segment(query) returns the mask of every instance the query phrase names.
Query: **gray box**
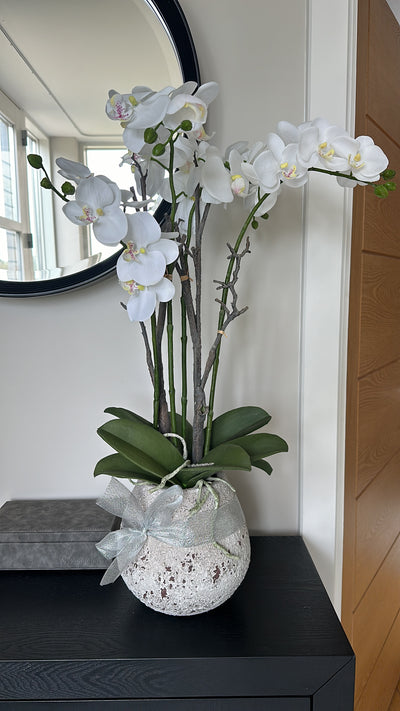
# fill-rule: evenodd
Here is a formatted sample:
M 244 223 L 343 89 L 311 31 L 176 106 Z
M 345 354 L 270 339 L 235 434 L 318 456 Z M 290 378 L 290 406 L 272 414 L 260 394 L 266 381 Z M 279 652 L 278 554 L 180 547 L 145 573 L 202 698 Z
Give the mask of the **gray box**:
M 105 569 L 110 564 L 97 550 L 95 546 L 109 531 L 119 527 L 119 520 L 96 505 L 95 499 L 62 499 L 57 500 L 14 500 L 6 502 L 0 509 L 0 570 L 23 570 Z

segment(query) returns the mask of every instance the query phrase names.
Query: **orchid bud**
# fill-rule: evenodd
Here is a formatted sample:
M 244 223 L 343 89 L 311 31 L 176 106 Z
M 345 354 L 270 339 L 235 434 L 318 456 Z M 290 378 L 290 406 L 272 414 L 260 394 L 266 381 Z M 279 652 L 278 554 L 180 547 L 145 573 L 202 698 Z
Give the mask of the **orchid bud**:
M 153 155 L 156 156 L 160 156 L 164 154 L 165 152 L 165 147 L 163 144 L 159 143 L 155 145 L 152 151 Z
M 389 191 L 395 191 L 396 189 L 396 183 L 392 182 L 386 182 L 385 184 L 384 182 L 384 187 Z
M 41 169 L 43 166 L 43 162 L 41 156 L 36 154 L 30 154 L 26 157 L 29 163 L 33 168 L 37 169 Z
M 191 131 L 193 126 L 192 122 L 190 120 L 186 119 L 181 122 L 181 129 L 186 132 L 189 131 Z
M 75 192 L 75 187 L 69 182 L 67 181 L 62 184 L 61 189 L 64 195 L 73 195 Z
M 158 137 L 158 135 L 154 128 L 150 127 L 145 129 L 144 134 L 144 139 L 146 143 L 150 144 L 155 143 Z
M 385 198 L 388 196 L 388 192 L 387 188 L 383 185 L 377 185 L 376 187 L 375 185 L 374 191 L 375 195 L 380 198 Z
M 395 177 L 396 173 L 396 171 L 392 169 L 385 169 L 381 174 L 382 179 L 387 180 L 389 180 Z
M 48 189 L 52 189 L 53 187 L 51 181 L 46 177 L 45 177 L 41 180 L 40 184 L 42 188 Z

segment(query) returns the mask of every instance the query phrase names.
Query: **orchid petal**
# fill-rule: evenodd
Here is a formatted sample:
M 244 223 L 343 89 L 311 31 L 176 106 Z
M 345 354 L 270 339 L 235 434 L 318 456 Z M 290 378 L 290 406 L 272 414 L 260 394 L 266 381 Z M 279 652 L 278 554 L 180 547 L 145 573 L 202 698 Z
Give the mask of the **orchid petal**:
M 175 288 L 171 280 L 166 278 L 162 278 L 160 282 L 152 287 L 149 287 L 155 290 L 157 298 L 160 302 L 166 302 L 170 301 L 173 297 L 175 293 Z
M 275 133 L 269 133 L 267 137 L 267 141 L 266 142 L 269 149 L 272 153 L 277 162 L 280 162 L 282 153 L 285 147 L 285 143 L 279 135 Z
M 150 244 L 157 242 L 160 238 L 161 233 L 161 229 L 159 224 L 150 212 L 138 212 L 127 216 L 128 224 L 127 240 L 134 242 L 137 248 L 145 247 Z
M 154 311 L 156 306 L 156 295 L 155 291 L 145 287 L 143 290 L 137 290 L 129 299 L 127 305 L 127 310 L 130 321 L 145 321 L 150 318 Z
M 82 207 L 76 201 L 72 200 L 63 205 L 62 209 L 67 218 L 72 222 L 77 225 L 81 227 L 92 222 L 89 220 L 83 220 L 83 212 Z
M 127 231 L 127 222 L 126 215 L 118 208 L 106 208 L 104 210 L 104 216 L 93 223 L 93 229 L 95 237 L 101 243 L 105 245 L 118 245 L 120 241 L 124 239 Z
M 163 256 L 165 258 L 166 264 L 171 264 L 178 258 L 179 254 L 179 248 L 176 242 L 171 241 L 168 239 L 161 239 L 155 244 L 149 245 L 148 252 L 149 254 L 152 253 L 160 252 Z
M 171 92 L 170 96 L 171 100 L 175 96 L 181 93 L 187 94 L 191 94 L 196 90 L 197 86 L 198 86 L 196 82 L 192 81 L 188 81 L 184 83 L 179 87 Z
M 139 153 L 143 147 L 145 143 L 144 138 L 144 129 L 138 129 L 128 124 L 123 132 L 123 136 L 122 136 L 124 144 L 128 149 L 134 153 Z
M 56 158 L 56 164 L 61 169 L 57 172 L 64 177 L 70 180 L 74 180 L 75 182 L 79 182 L 79 180 L 93 176 L 89 168 L 83 164 L 78 162 L 73 161 L 62 157 Z
M 196 93 L 196 97 L 200 98 L 207 106 L 216 98 L 219 92 L 219 87 L 218 83 L 214 82 L 209 82 L 204 84 L 199 87 Z
M 80 182 L 76 190 L 75 196 L 78 203 L 87 204 L 95 208 L 110 205 L 115 202 L 115 194 L 110 185 L 105 182 L 101 179 L 97 177 L 90 177 Z
M 208 194 L 208 196 L 212 198 L 211 202 L 224 203 L 232 202 L 233 196 L 230 185 L 231 181 L 228 173 L 220 156 L 216 155 L 208 155 L 202 169 L 202 185 Z M 203 194 L 203 201 L 207 201 Z
M 168 95 L 164 95 L 159 92 L 153 96 L 144 99 L 135 109 L 134 117 L 131 123 L 133 123 L 136 129 L 144 129 L 150 126 L 154 126 L 163 120 L 170 100 Z
M 165 258 L 161 252 L 162 251 L 156 251 L 152 252 L 148 252 L 144 255 L 139 254 L 136 259 L 128 263 L 130 267 L 128 282 L 131 279 L 145 286 L 153 285 L 160 281 L 165 272 L 166 264 Z M 117 275 L 121 278 L 119 274 Z

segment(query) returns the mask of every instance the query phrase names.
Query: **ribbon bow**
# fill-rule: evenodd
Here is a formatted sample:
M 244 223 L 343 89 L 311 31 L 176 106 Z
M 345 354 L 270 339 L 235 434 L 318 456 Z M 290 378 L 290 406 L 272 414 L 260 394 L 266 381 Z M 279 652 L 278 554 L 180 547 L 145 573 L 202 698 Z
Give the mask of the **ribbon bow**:
M 104 574 L 100 584 L 104 585 L 115 581 L 120 574 L 138 555 L 149 535 L 169 545 L 188 547 L 211 543 L 219 547 L 230 557 L 236 557 L 217 542 L 237 531 L 245 522 L 244 516 L 236 495 L 220 506 L 216 496 L 216 504 L 212 510 L 200 510 L 196 506 L 185 520 L 173 520 L 174 513 L 183 500 L 183 491 L 179 485 L 161 489 L 146 510 L 137 495 L 140 485 L 135 485 L 131 492 L 117 479 L 112 479 L 103 496 L 97 500 L 97 504 L 106 510 L 122 519 L 121 529 L 108 533 L 95 547 L 108 559 L 115 558 Z
M 107 559 L 115 558 L 106 571 L 100 583 L 102 585 L 114 582 L 131 561 L 136 558 L 146 541 L 149 535 L 168 543 L 177 543 L 181 535 L 181 522 L 172 522 L 172 515 L 182 502 L 182 488 L 176 485 L 161 491 L 147 509 L 143 508 L 136 493 L 135 488 L 130 492 L 119 480 L 112 479 L 103 496 L 98 499 L 97 504 L 114 515 L 121 517 L 122 521 L 120 529 L 109 533 L 95 546 Z

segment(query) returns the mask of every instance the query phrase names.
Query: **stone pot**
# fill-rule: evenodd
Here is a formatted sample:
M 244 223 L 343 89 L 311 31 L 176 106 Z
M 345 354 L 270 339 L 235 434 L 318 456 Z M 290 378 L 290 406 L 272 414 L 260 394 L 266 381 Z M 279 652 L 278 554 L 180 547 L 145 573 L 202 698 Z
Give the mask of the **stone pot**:
M 236 494 L 226 482 L 216 481 L 210 484 L 213 491 L 206 487 L 202 488 L 201 494 L 202 506 L 194 516 L 195 524 L 201 518 L 208 542 L 185 546 L 167 543 L 149 534 L 135 559 L 122 570 L 121 575 L 127 586 L 135 596 L 147 606 L 157 611 L 176 616 L 189 616 L 212 610 L 230 598 L 241 583 L 247 571 L 250 560 L 250 544 L 248 530 Z M 199 500 L 199 488 L 182 489 L 182 501 L 173 514 L 172 520 L 185 526 Z M 147 510 L 159 493 L 152 485 L 143 484 L 135 487 L 135 492 L 143 509 Z M 210 537 L 210 525 L 216 533 Z M 214 523 L 221 512 L 221 517 Z

